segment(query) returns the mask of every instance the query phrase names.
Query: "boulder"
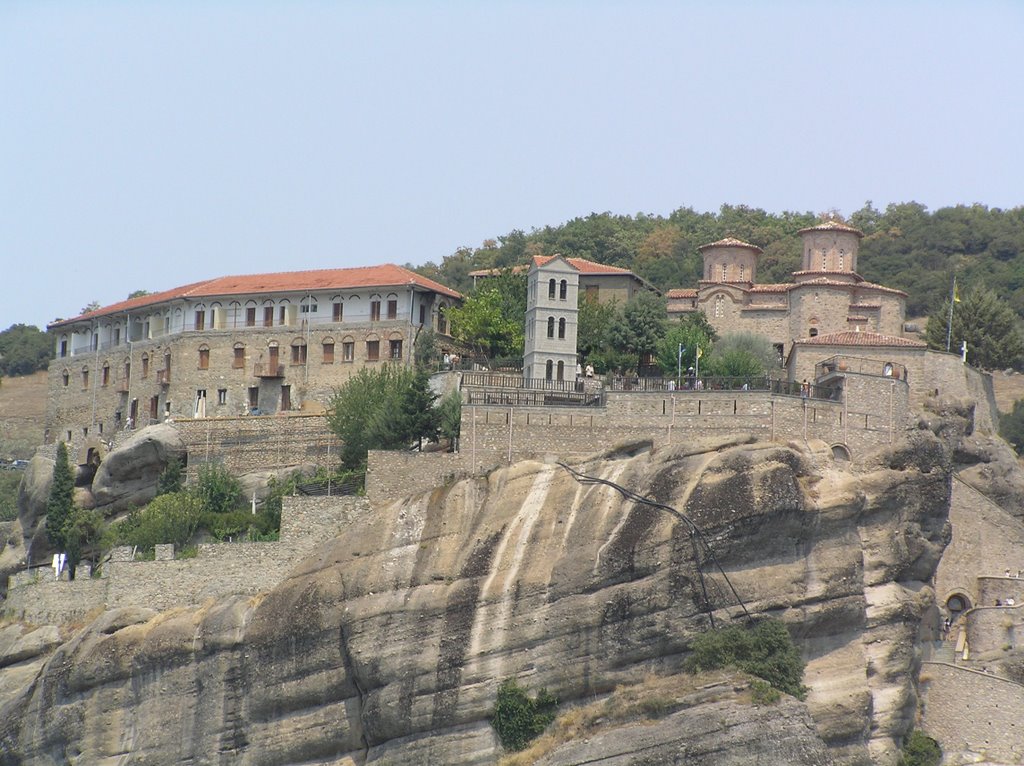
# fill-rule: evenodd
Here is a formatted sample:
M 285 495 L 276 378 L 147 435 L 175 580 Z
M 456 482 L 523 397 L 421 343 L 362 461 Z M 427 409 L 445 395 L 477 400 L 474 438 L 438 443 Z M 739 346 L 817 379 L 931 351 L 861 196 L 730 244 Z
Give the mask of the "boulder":
M 183 442 L 177 430 L 170 424 L 159 424 L 142 429 L 122 445 L 109 453 L 98 469 L 92 484 L 92 493 L 96 508 L 101 509 L 108 516 L 144 505 L 155 497 L 158 478 L 169 462 L 184 452 Z
M 5 595 L 9 576 L 25 567 L 25 550 L 20 522 L 17 519 L 13 521 L 0 523 L 0 596 Z
M 315 472 L 315 466 L 309 462 L 304 464 L 277 469 L 271 469 L 247 473 L 238 477 L 241 487 L 243 497 L 248 501 L 255 495 L 257 502 L 261 502 L 270 494 L 270 481 L 284 481 L 296 474 L 300 474 L 304 476 L 312 476 Z
M 48 498 L 53 475 L 54 461 L 36 454 L 29 462 L 22 479 L 19 489 L 17 502 L 24 546 L 26 550 L 42 556 L 52 552 L 46 539 L 44 523 Z

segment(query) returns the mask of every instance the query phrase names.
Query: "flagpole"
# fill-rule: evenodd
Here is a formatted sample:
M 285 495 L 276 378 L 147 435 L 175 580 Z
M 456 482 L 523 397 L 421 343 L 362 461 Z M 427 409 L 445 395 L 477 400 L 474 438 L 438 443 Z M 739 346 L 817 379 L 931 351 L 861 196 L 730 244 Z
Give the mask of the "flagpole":
M 956 301 L 956 276 L 954 275 L 953 279 L 948 317 L 947 328 L 946 351 L 949 352 L 951 345 L 951 329 L 953 314 L 953 308 Z

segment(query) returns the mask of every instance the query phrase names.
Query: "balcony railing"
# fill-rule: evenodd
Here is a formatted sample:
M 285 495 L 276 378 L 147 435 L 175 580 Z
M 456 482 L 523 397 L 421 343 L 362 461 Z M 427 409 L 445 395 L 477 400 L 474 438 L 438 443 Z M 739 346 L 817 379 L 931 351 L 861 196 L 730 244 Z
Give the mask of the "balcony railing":
M 285 368 L 283 364 L 254 363 L 254 376 L 260 378 L 283 378 L 285 373 Z
M 889 377 L 902 380 L 907 380 L 907 368 L 903 365 L 898 363 L 845 355 L 836 355 L 816 365 L 815 375 L 818 379 L 834 374 L 853 373 Z
M 115 385 L 115 391 L 118 393 L 129 393 L 129 382 L 124 379 L 118 381 Z

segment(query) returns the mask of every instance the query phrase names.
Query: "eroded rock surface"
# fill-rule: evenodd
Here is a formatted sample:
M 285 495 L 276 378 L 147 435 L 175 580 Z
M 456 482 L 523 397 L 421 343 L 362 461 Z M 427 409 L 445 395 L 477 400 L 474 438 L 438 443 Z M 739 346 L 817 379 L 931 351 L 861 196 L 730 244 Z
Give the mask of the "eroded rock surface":
M 262 598 L 225 600 L 194 610 L 95 622 L 52 653 L 34 681 L 8 696 L 0 711 L 0 763 L 238 764 L 494 764 L 500 751 L 488 721 L 499 682 L 513 676 L 532 690 L 544 685 L 568 705 L 649 675 L 678 674 L 692 637 L 709 626 L 709 608 L 719 624 L 744 617 L 733 588 L 752 615 L 771 615 L 786 621 L 808 660 L 808 705 L 785 701 L 778 715 L 744 712 L 749 729 L 729 704 L 712 716 L 725 741 L 773 743 L 785 726 L 797 726 L 807 710 L 832 759 L 841 764 L 889 763 L 916 710 L 914 639 L 921 614 L 933 601 L 927 583 L 943 550 L 950 473 L 941 466 L 942 444 L 930 431 L 920 431 L 916 449 L 876 460 L 862 473 L 824 459 L 821 453 L 764 444 L 707 445 L 593 461 L 579 468 L 677 508 L 699 524 L 716 557 L 695 546 L 687 524 L 670 514 L 627 501 L 606 485 L 581 485 L 557 465 L 526 462 L 376 510 L 298 564 L 289 580 Z M 565 749 L 554 763 L 691 763 L 684 749 L 701 738 L 681 736 L 667 718 L 660 724 L 677 745 L 652 762 L 620 756 L 622 738 L 605 737 L 590 750 Z M 772 763 L 827 763 L 810 736 L 804 754 L 781 753 Z M 744 763 L 708 745 L 696 764 Z
M 183 453 L 184 446 L 179 433 L 170 424 L 159 424 L 142 429 L 119 447 L 108 454 L 99 466 L 91 485 L 93 504 L 107 515 L 143 506 L 155 496 L 157 479 L 169 462 Z

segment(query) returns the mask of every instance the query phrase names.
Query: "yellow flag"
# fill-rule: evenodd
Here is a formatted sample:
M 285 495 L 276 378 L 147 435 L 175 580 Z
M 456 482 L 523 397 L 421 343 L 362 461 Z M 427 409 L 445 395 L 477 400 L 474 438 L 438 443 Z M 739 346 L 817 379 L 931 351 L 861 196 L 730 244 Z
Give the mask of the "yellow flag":
M 696 347 L 696 351 L 695 358 L 698 359 L 702 356 L 702 350 L 700 346 L 699 345 Z
M 953 298 L 953 302 L 956 303 L 962 302 L 961 301 L 958 290 L 958 286 L 954 283 Z

